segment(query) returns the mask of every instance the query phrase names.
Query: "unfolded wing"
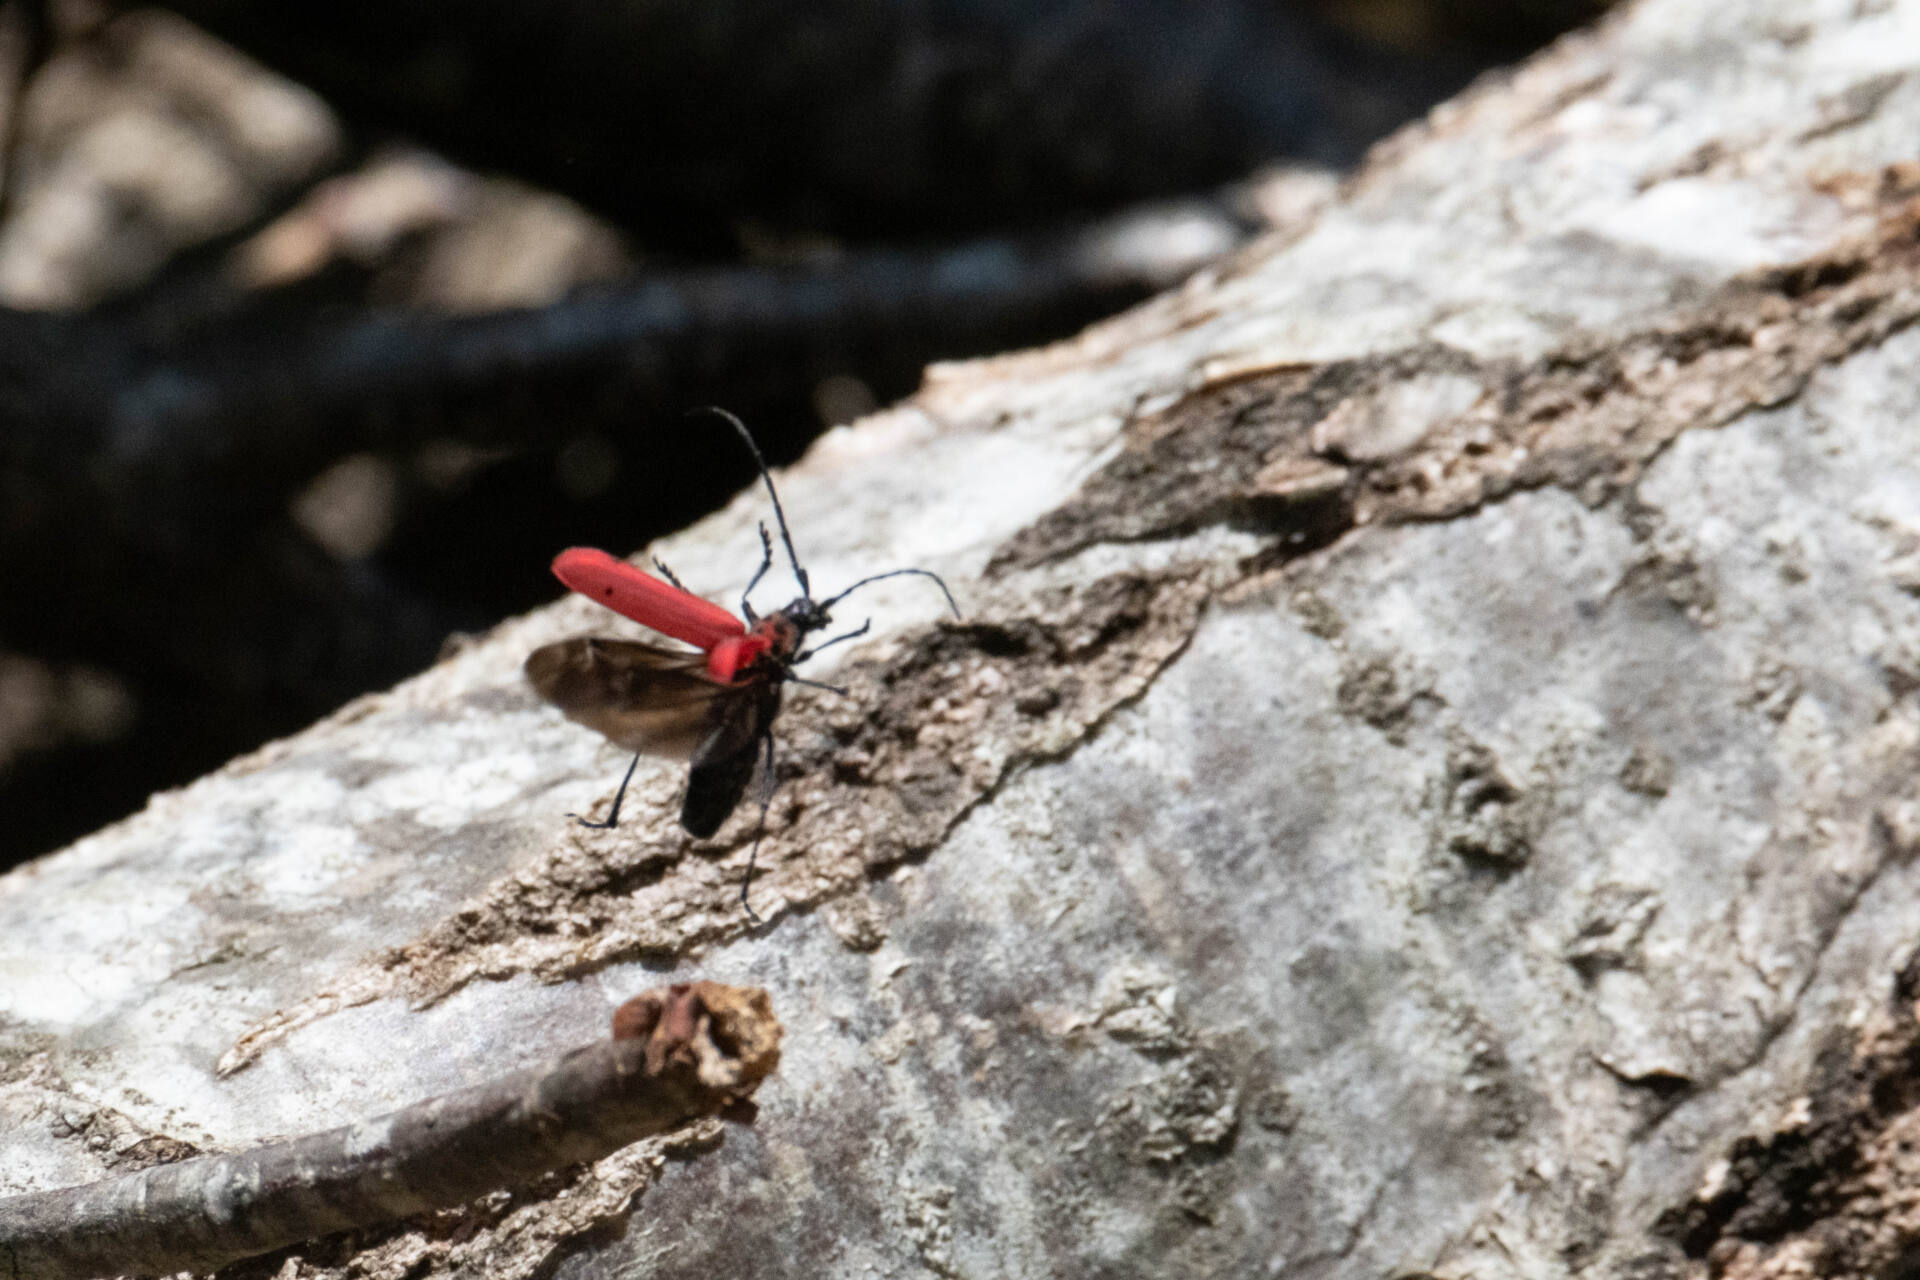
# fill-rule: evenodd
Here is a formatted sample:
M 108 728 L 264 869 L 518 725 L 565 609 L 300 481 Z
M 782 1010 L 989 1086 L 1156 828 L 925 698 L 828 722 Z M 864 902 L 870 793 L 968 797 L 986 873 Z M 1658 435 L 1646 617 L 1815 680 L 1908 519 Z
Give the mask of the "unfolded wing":
M 716 702 L 741 691 L 711 681 L 705 674 L 706 655 L 666 649 L 642 643 L 594 637 L 577 637 L 538 648 L 526 660 L 523 671 L 538 694 L 570 718 L 630 750 L 686 760 L 712 736 Z
M 706 735 L 693 754 L 681 819 L 682 827 L 699 839 L 711 836 L 735 808 L 751 781 L 762 745 L 781 703 L 781 687 L 775 682 L 764 682 L 732 688 L 732 696 L 713 702 L 706 723 Z

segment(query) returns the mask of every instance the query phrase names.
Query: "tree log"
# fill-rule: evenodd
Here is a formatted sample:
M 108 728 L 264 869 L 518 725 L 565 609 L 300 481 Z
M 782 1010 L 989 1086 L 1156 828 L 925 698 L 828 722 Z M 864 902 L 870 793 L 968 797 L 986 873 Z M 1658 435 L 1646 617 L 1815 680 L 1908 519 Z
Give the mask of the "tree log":
M 956 624 L 909 578 L 871 589 L 872 633 L 805 669 L 850 691 L 792 690 L 750 927 L 736 902 L 754 806 L 700 842 L 677 828 L 678 771 L 643 761 L 618 830 L 586 831 L 567 818 L 609 798 L 624 760 L 532 697 L 518 671 L 532 647 L 582 630 L 620 631 L 583 599 L 514 620 L 417 678 L 249 756 L 0 884 L 0 1192 L 45 1191 L 137 1165 L 336 1126 L 537 1061 L 635 988 L 694 975 L 767 988 L 786 1028 L 781 1074 L 759 1090 L 759 1122 L 690 1163 L 639 1147 L 464 1208 L 299 1246 L 224 1274 L 261 1277 L 850 1275 L 1643 1277 L 1903 1274 L 1920 1239 L 1912 1132 L 1920 1123 L 1920 704 L 1920 165 L 1920 0 L 1829 6 L 1641 0 L 1386 143 L 1318 218 L 1067 344 L 933 371 L 914 400 L 827 439 L 781 480 L 800 553 L 822 592 L 902 564 L 939 571 L 967 614 Z M 729 600 L 759 560 L 753 492 L 656 550 L 694 590 Z

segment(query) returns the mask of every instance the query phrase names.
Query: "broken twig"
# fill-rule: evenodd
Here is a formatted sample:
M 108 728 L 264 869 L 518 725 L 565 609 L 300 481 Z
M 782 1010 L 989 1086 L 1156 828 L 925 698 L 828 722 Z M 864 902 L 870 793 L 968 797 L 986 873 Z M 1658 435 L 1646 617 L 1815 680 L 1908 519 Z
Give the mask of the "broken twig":
M 639 1139 L 721 1110 L 750 1094 L 778 1062 L 780 1030 L 764 991 L 700 982 L 644 992 L 615 1011 L 612 1039 L 580 1048 L 554 1061 L 437 1097 L 367 1121 L 235 1153 L 195 1158 L 77 1187 L 0 1199 L 0 1277 L 12 1280 L 79 1280 L 104 1275 L 197 1273 L 305 1240 L 456 1205 L 568 1165 L 595 1160 Z

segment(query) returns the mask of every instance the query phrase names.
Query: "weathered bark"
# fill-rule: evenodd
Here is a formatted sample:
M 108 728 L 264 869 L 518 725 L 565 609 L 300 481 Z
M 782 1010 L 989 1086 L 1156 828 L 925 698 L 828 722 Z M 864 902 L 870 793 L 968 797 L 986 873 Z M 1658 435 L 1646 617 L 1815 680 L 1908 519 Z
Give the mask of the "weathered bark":
M 622 1153 L 526 1196 L 306 1248 L 234 1274 L 294 1276 L 1346 1275 L 1894 1275 L 1920 1239 L 1914 1166 L 1920 742 L 1920 386 L 1920 168 L 1920 0 L 1857 6 L 1645 0 L 1389 143 L 1317 222 L 1067 345 L 934 372 L 915 402 L 827 440 L 782 485 L 801 553 L 825 592 L 869 570 L 920 564 L 953 582 L 967 619 L 937 622 L 938 600 L 876 586 L 873 640 L 807 671 L 853 692 L 794 691 L 778 727 L 783 762 L 748 930 L 735 896 L 754 816 L 696 843 L 675 826 L 677 771 L 642 765 L 621 829 L 587 833 L 563 817 L 610 795 L 623 760 L 534 700 L 517 673 L 528 649 L 607 621 L 581 600 L 509 623 L 461 654 L 0 883 L 0 1189 L 51 1188 L 144 1160 L 339 1124 L 463 1082 L 479 1048 L 512 1067 L 665 970 L 767 987 L 788 1028 L 782 1075 L 762 1089 L 757 1127 L 684 1169 Z M 758 558 L 751 495 L 659 551 L 700 591 L 736 588 Z

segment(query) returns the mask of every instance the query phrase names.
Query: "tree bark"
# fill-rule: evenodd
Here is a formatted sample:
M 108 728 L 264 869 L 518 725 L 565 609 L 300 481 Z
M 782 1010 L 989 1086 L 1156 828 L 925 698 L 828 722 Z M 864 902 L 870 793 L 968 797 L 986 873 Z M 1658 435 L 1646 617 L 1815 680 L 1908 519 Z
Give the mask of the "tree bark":
M 1920 332 L 1920 0 L 1843 6 L 1641 0 L 1386 143 L 1317 219 L 1068 344 L 934 371 L 913 401 L 828 438 L 781 482 L 799 550 L 821 592 L 906 564 L 953 583 L 965 620 L 909 578 L 871 588 L 872 633 L 804 670 L 850 692 L 795 688 L 776 727 L 781 760 L 749 926 L 736 902 L 755 806 L 699 842 L 675 826 L 680 774 L 643 760 L 618 830 L 586 831 L 565 817 L 608 799 L 625 760 L 531 696 L 518 667 L 533 646 L 611 622 L 582 599 L 513 621 L 438 665 L 0 882 L 0 1192 L 45 1190 L 159 1160 L 336 1126 L 542 1059 L 638 987 L 697 976 L 767 988 L 786 1028 L 781 1071 L 759 1090 L 759 1121 L 690 1162 L 634 1147 L 517 1195 L 236 1265 L 231 1276 L 1124 1276 L 1899 1275 L 1917 1242 L 1920 769 Z M 729 600 L 759 559 L 756 493 L 656 550 L 695 591 Z

